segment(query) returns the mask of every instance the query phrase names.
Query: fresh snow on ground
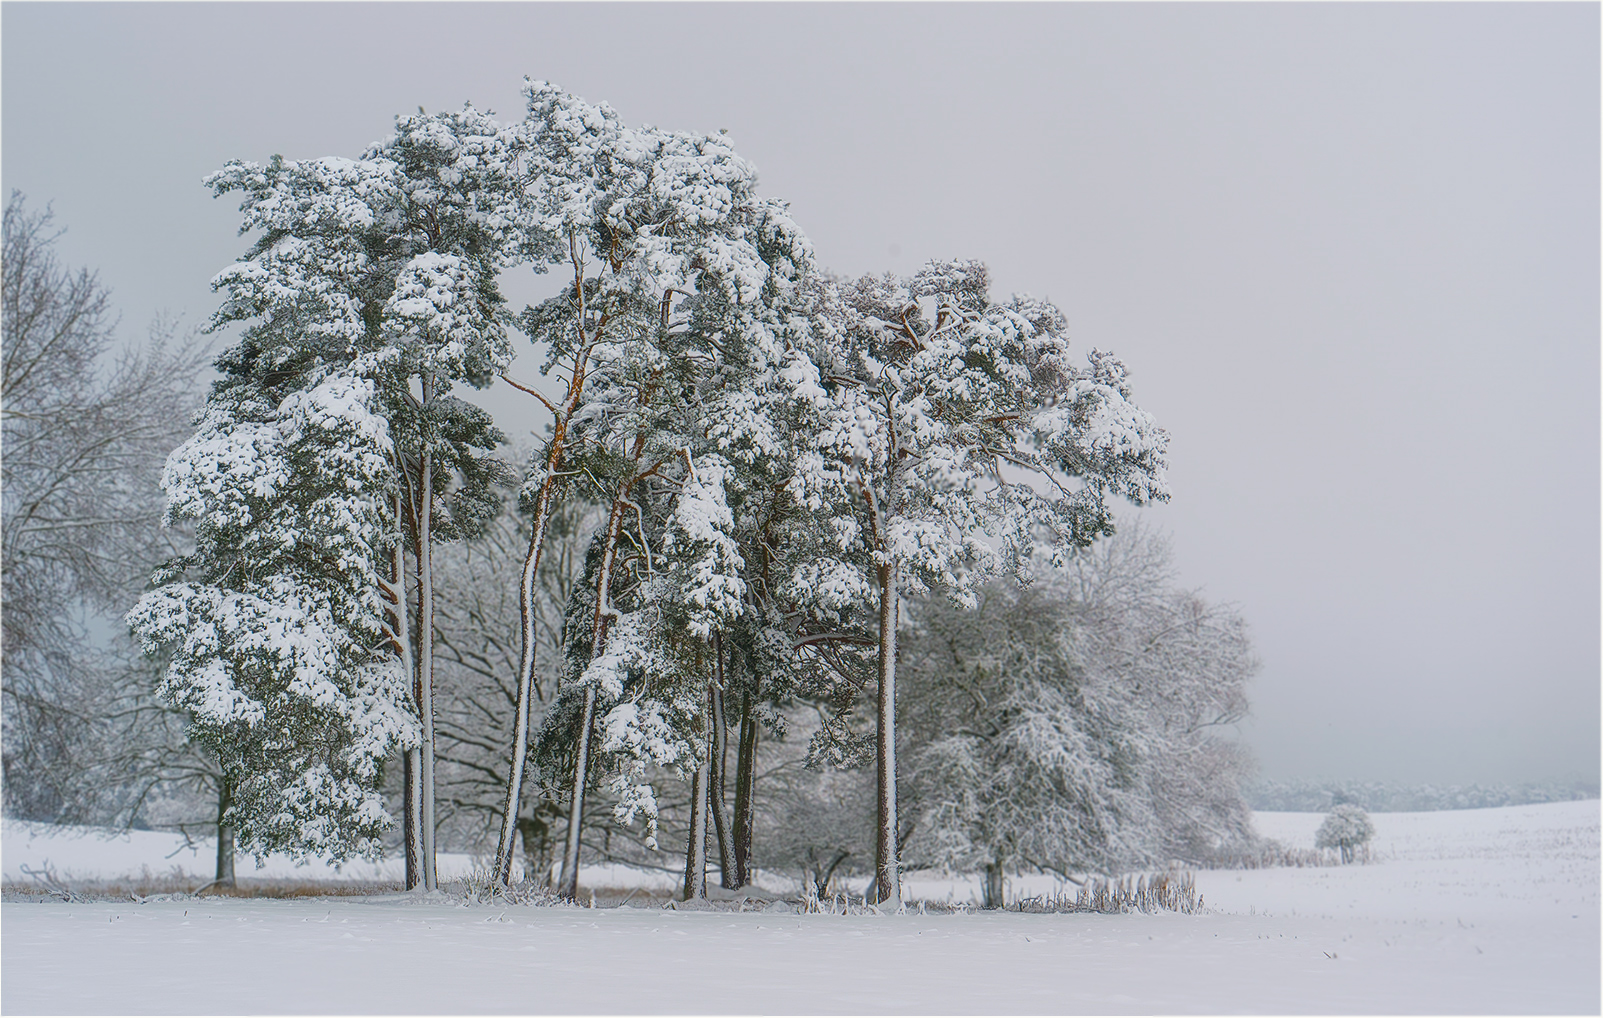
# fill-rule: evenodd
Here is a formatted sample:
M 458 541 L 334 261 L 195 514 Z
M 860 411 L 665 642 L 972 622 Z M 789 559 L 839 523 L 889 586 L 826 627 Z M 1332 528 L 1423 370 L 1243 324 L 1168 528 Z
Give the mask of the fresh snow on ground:
M 1599 806 L 1596 800 L 1470 811 L 1372 815 L 1377 829 L 1374 861 L 1367 865 L 1198 873 L 1209 913 L 1116 916 L 1001 914 L 866 916 L 666 911 L 659 908 L 475 907 L 402 895 L 357 899 L 218 899 L 86 904 L 7 902 L 1 909 L 0 1010 L 10 1013 L 506 1013 L 510 1012 L 769 1013 L 1593 1013 L 1599 1012 Z M 1258 814 L 1259 829 L 1296 847 L 1311 847 L 1318 814 Z M 9 824 L 3 849 L 8 882 L 21 852 L 46 848 L 42 833 L 23 851 Z M 70 869 L 65 851 L 49 846 L 57 873 Z M 1014 893 L 1037 893 L 1027 880 Z

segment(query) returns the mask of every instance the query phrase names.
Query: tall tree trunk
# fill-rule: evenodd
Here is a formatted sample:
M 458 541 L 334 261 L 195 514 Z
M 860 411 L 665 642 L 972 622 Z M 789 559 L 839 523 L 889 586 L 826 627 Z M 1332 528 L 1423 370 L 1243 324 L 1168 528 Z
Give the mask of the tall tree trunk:
M 226 822 L 226 813 L 232 801 L 232 786 L 226 774 L 219 773 L 218 781 L 217 844 L 214 886 L 232 887 L 236 886 L 235 869 L 235 833 L 233 827 Z
M 498 846 L 495 874 L 503 884 L 509 880 L 517 815 L 533 705 L 532 693 L 536 654 L 535 611 L 536 586 L 545 537 L 553 511 L 559 474 L 567 447 L 567 428 L 573 414 L 578 410 L 582 398 L 591 346 L 601 340 L 600 326 L 593 339 L 583 341 L 575 355 L 563 405 L 556 409 L 534 390 L 513 381 L 503 373 L 501 377 L 511 385 L 538 398 L 553 414 L 552 434 L 548 449 L 546 471 L 536 503 L 529 545 L 520 582 L 522 635 L 517 713 L 502 828 Z M 578 302 L 582 337 L 585 318 L 584 265 L 573 234 L 569 235 L 570 255 L 574 269 L 574 294 Z
M 572 786 L 568 826 L 559 891 L 560 896 L 576 900 L 584 797 L 587 780 L 588 760 L 596 690 L 591 685 L 585 691 Z
M 435 850 L 435 797 L 434 793 L 435 739 L 432 697 L 433 663 L 432 645 L 433 629 L 432 548 L 432 501 L 433 467 L 427 423 L 425 418 L 421 454 L 420 488 L 418 495 L 417 561 L 419 592 L 419 610 L 417 630 L 417 691 L 422 730 L 421 761 L 421 811 L 422 873 L 424 890 L 431 891 L 437 889 Z M 425 411 L 431 406 L 434 392 L 434 381 L 431 373 L 425 372 L 422 377 L 422 401 Z
M 725 890 L 738 887 L 732 865 L 726 813 L 725 782 L 727 732 L 724 705 L 724 674 L 721 635 L 714 638 L 715 671 L 710 693 L 711 734 L 709 760 L 709 796 L 719 852 L 720 884 Z
M 687 901 L 706 897 L 705 877 L 706 811 L 709 765 L 707 761 L 703 761 L 693 775 L 690 803 L 691 814 L 687 842 L 683 897 Z
M 568 832 L 559 894 L 576 899 L 584 796 L 587 779 L 589 750 L 595 706 L 595 687 L 586 686 L 572 788 Z M 591 660 L 595 659 L 604 649 L 610 614 L 609 602 L 611 570 L 624 512 L 622 497 L 627 495 L 628 485 L 611 507 L 597 583 L 597 592 Z
M 733 825 L 733 850 L 736 888 L 748 886 L 751 881 L 750 861 L 754 826 L 754 794 L 758 724 L 753 714 L 752 694 L 748 689 L 742 699 L 740 736 L 737 748 L 737 767 Z
M 895 743 L 895 675 L 899 602 L 899 569 L 893 562 L 878 569 L 881 594 L 879 626 L 878 698 L 877 705 L 877 827 L 876 834 L 875 901 L 895 909 L 901 908 L 899 868 Z
M 554 450 L 547 463 L 547 474 L 537 498 L 529 543 L 520 581 L 521 646 L 516 713 L 507 790 L 503 805 L 503 818 L 493 876 L 502 884 L 509 884 L 520 805 L 522 777 L 528 745 L 533 683 L 536 661 L 536 587 L 545 534 L 550 520 L 556 471 L 561 452 Z
M 406 865 L 406 887 L 408 891 L 419 889 L 423 882 L 422 866 L 423 848 L 422 838 L 421 753 L 417 746 L 405 751 L 403 758 L 403 766 L 405 801 L 404 830 Z
M 404 530 L 406 517 L 404 493 L 398 489 L 395 500 L 396 538 L 392 551 L 389 598 L 391 633 L 404 674 L 413 677 L 413 707 L 418 705 L 415 664 L 412 653 L 412 632 L 407 605 Z M 402 757 L 404 806 L 403 811 L 403 834 L 407 890 L 415 890 L 422 885 L 422 841 L 421 754 L 417 746 L 404 751 Z

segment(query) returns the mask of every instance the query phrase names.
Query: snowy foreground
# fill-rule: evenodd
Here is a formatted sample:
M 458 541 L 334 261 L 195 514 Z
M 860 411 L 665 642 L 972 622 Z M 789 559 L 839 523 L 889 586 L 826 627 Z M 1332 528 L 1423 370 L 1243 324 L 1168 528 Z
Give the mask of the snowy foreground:
M 1199 873 L 1209 914 L 850 916 L 665 911 L 659 908 L 482 908 L 399 895 L 360 899 L 218 899 L 91 904 L 8 902 L 1 908 L 0 1009 L 8 1014 L 73 1013 L 917 1012 L 922 1013 L 1597 1013 L 1599 1009 L 1599 803 L 1593 801 L 1471 811 L 1375 815 L 1377 862 L 1361 866 Z M 1315 814 L 1259 814 L 1262 832 L 1307 848 L 1320 818 Z M 4 849 L 6 878 L 47 842 L 8 825 Z M 918 881 L 914 892 L 931 893 L 952 883 Z M 172 864 L 158 855 L 149 865 L 158 873 Z

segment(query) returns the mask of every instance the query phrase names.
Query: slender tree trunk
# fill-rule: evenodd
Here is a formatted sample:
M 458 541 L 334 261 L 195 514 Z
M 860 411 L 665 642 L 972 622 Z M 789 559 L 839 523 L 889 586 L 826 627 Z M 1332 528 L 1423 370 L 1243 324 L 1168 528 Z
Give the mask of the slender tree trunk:
M 236 886 L 235 869 L 235 833 L 233 827 L 226 823 L 226 813 L 232 801 L 231 793 L 232 789 L 226 774 L 219 774 L 218 783 L 217 844 L 214 886 L 232 887 Z
M 751 881 L 750 859 L 754 828 L 754 791 L 758 726 L 752 710 L 752 695 L 748 690 L 742 698 L 741 723 L 737 755 L 737 767 L 733 825 L 733 848 L 736 888 L 748 886 Z
M 690 803 L 691 814 L 687 842 L 683 897 L 687 901 L 705 897 L 706 804 L 707 800 L 709 764 L 704 760 L 693 775 Z
M 569 820 L 559 892 L 561 896 L 576 900 L 584 794 L 587 778 L 589 748 L 594 711 L 595 690 L 593 686 L 586 688 L 582 713 L 571 794 Z
M 1002 861 L 999 856 L 992 862 L 987 864 L 985 869 L 986 877 L 983 907 L 987 909 L 1000 909 L 1005 907 L 1005 887 Z
M 418 537 L 416 554 L 419 586 L 419 611 L 417 633 L 418 700 L 422 727 L 421 763 L 421 826 L 423 887 L 427 892 L 437 889 L 435 850 L 435 739 L 432 697 L 433 663 L 432 643 L 433 631 L 432 538 L 431 534 L 433 466 L 426 421 L 421 452 L 421 481 L 418 496 Z M 435 391 L 432 374 L 425 372 L 422 377 L 422 402 L 425 409 L 429 408 Z
M 595 705 L 595 690 L 594 685 L 586 687 L 573 780 L 567 841 L 565 848 L 560 893 L 565 897 L 576 898 L 577 888 L 584 795 L 587 778 L 589 750 Z M 610 614 L 609 602 L 611 569 L 622 522 L 624 507 L 620 498 L 614 500 L 609 517 L 600 571 L 597 580 L 597 597 L 591 660 L 595 659 L 604 649 Z M 627 495 L 627 486 L 621 494 Z
M 895 741 L 895 675 L 899 602 L 899 569 L 893 562 L 878 569 L 881 593 L 877 718 L 877 825 L 876 836 L 875 901 L 897 909 L 901 907 L 899 868 Z
M 404 674 L 413 678 L 413 707 L 419 705 L 415 665 L 412 653 L 412 632 L 408 611 L 404 540 L 402 536 L 406 518 L 404 493 L 398 489 L 395 502 L 396 541 L 392 550 L 390 604 L 391 630 Z M 421 753 L 416 746 L 404 751 L 402 757 L 404 803 L 403 816 L 403 833 L 407 890 L 415 890 L 422 885 L 422 843 Z
M 520 607 L 522 631 L 516 714 L 508 782 L 494 872 L 495 878 L 503 884 L 509 883 L 520 804 L 522 775 L 528 746 L 533 683 L 536 661 L 536 587 L 545 534 L 550 520 L 556 469 L 561 453 L 554 451 L 548 461 L 546 478 L 542 484 L 536 503 L 528 550 L 525 557 L 520 583 Z
M 736 876 L 732 865 L 726 813 L 725 781 L 727 734 L 724 705 L 724 672 L 721 636 L 714 636 L 715 677 L 710 690 L 711 739 L 709 758 L 709 796 L 719 852 L 720 884 L 725 890 L 742 886 L 735 882 Z
M 510 878 L 513 838 L 521 796 L 521 783 L 528 742 L 536 652 L 535 613 L 536 582 L 546 533 L 553 510 L 559 473 L 567 447 L 567 426 L 581 402 L 591 344 L 600 340 L 600 327 L 593 339 L 582 343 L 576 353 L 563 406 L 558 411 L 534 391 L 501 375 L 510 384 L 539 398 L 553 413 L 552 434 L 546 464 L 546 472 L 536 504 L 529 546 L 520 583 L 522 633 L 518 701 L 510 770 L 495 872 L 503 884 Z M 574 294 L 579 303 L 581 335 L 585 319 L 584 264 L 573 236 L 569 234 L 570 254 L 575 273 Z M 572 852 L 577 853 L 577 841 Z

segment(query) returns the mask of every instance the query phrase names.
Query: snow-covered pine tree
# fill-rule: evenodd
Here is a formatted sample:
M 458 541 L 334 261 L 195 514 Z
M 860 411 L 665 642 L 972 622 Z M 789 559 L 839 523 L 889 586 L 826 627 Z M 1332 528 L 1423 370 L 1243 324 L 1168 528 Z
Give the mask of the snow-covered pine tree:
M 579 477 L 609 513 L 595 557 L 588 623 L 589 657 L 569 691 L 584 704 L 547 716 L 559 727 L 571 722 L 575 764 L 570 799 L 571 820 L 562 887 L 569 894 L 576 885 L 579 836 L 597 695 L 605 702 L 619 695 L 590 665 L 628 657 L 638 629 L 620 625 L 625 617 L 612 590 L 626 564 L 631 592 L 651 578 L 654 558 L 671 553 L 652 521 L 667 521 L 661 505 L 705 464 L 720 479 L 730 464 L 707 459 L 720 446 L 763 441 L 749 430 L 766 422 L 750 412 L 725 417 L 711 402 L 723 394 L 746 391 L 751 370 L 779 371 L 788 356 L 772 333 L 773 305 L 811 254 L 780 203 L 756 198 L 754 174 L 723 138 L 625 127 L 606 105 L 592 107 L 545 84 L 530 84 L 525 136 L 530 168 L 527 223 L 537 237 L 560 237 L 574 278 L 570 289 L 525 314 L 525 330 L 550 349 L 546 371 L 561 365 L 568 374 L 567 392 L 558 403 L 542 399 L 554 417 L 550 438 L 523 490 L 535 519 L 524 574 L 537 567 L 546 519 L 563 480 Z M 694 601 L 715 596 L 739 605 L 711 574 L 681 590 Z M 514 769 L 508 788 L 508 818 L 517 802 L 523 732 L 514 733 Z M 510 819 L 504 822 L 497 867 L 503 878 L 510 865 Z M 532 653 L 524 654 L 523 672 L 532 675 Z M 564 736 L 548 724 L 543 741 Z M 737 569 L 726 556 L 716 568 Z
M 661 417 L 664 430 L 678 434 L 686 465 L 676 482 L 659 483 L 656 489 L 670 495 L 657 554 L 660 582 L 652 596 L 660 613 L 659 633 L 695 652 L 678 654 L 679 668 L 649 673 L 608 716 L 605 749 L 628 757 L 615 784 L 625 816 L 635 801 L 656 804 L 646 767 L 669 765 L 692 774 L 685 896 L 704 894 L 703 832 L 716 830 L 722 884 L 742 887 L 751 837 L 756 729 L 754 680 L 782 675 L 794 654 L 793 621 L 772 609 L 778 507 L 799 508 L 787 485 L 797 448 L 789 426 L 809 404 L 816 372 L 788 336 L 798 286 L 811 266 L 811 250 L 780 204 L 769 202 L 755 206 L 737 238 L 748 261 L 737 277 L 704 268 L 668 331 L 682 364 L 681 393 Z M 725 698 L 735 690 L 743 703 L 735 821 L 727 813 L 725 769 L 728 737 Z M 741 680 L 735 679 L 737 659 L 745 664 Z
M 410 843 L 422 852 L 422 887 L 435 888 L 434 591 L 433 544 L 470 535 L 498 508 L 491 484 L 501 474 L 500 463 L 486 454 L 505 439 L 482 410 L 448 395 L 454 382 L 484 387 L 512 360 L 506 326 L 511 322 L 496 280 L 520 234 L 513 229 L 519 204 L 516 133 L 469 107 L 455 113 L 398 117 L 395 134 L 369 151 L 364 159 L 394 164 L 397 187 L 382 241 L 400 270 L 378 316 L 385 344 L 380 353 L 400 469 L 402 528 L 410 539 L 418 601 L 414 633 L 415 692 L 423 735 L 408 794 L 408 813 L 417 817 Z
M 780 331 L 787 343 L 787 358 L 777 378 L 752 391 L 771 440 L 761 455 L 744 454 L 740 445 L 729 449 L 741 479 L 731 504 L 746 586 L 746 610 L 721 634 L 726 664 L 721 692 L 713 700 L 715 743 L 710 781 L 725 887 L 745 887 L 751 876 L 757 793 L 759 733 L 763 727 L 782 737 L 786 729 L 786 706 L 798 699 L 833 701 L 838 714 L 856 695 L 873 668 L 862 656 L 875 645 L 873 625 L 864 609 L 872 600 L 872 571 L 853 538 L 856 531 L 849 504 L 824 502 L 806 488 L 806 475 L 819 454 L 815 438 L 824 431 L 834 404 L 818 383 L 818 369 L 803 355 L 810 332 L 804 292 L 782 305 Z M 735 728 L 734 808 L 727 833 L 717 821 L 725 783 L 724 731 Z M 824 753 L 834 761 L 850 748 L 831 744 Z M 725 722 L 726 704 L 736 705 L 738 725 Z M 797 290 L 806 291 L 816 282 L 804 275 Z
M 213 434 L 275 421 L 292 403 L 341 378 L 365 395 L 345 402 L 382 421 L 386 475 L 356 477 L 339 457 L 295 459 L 290 485 L 311 494 L 333 485 L 383 524 L 378 538 L 387 562 L 357 576 L 384 605 L 385 649 L 409 672 L 419 740 L 407 746 L 408 885 L 434 887 L 432 793 L 432 545 L 468 532 L 496 508 L 489 489 L 497 467 L 484 453 L 502 440 L 484 413 L 446 395 L 454 381 L 485 385 L 510 357 L 496 276 L 506 259 L 517 202 L 514 138 L 491 119 L 469 107 L 454 114 L 397 118 L 396 133 L 357 160 L 330 158 L 298 162 L 231 163 L 207 181 L 217 194 L 241 192 L 242 231 L 262 234 L 240 262 L 219 275 L 213 285 L 228 294 L 211 325 L 246 324 L 240 343 L 222 357 Z M 214 542 L 193 565 L 235 554 L 229 544 Z M 232 480 L 225 473 L 217 485 L 254 483 L 248 473 Z M 365 632 L 362 615 L 347 616 L 353 632 Z M 251 416 L 236 422 L 235 406 L 249 406 Z M 416 591 L 417 611 L 407 608 L 407 587 Z M 253 807 L 236 795 L 236 815 Z M 226 535 L 237 544 L 251 535 Z
M 561 893 L 575 894 L 583 800 L 597 750 L 609 759 L 618 820 L 646 819 L 648 844 L 655 841 L 656 795 L 646 770 L 654 765 L 693 774 L 692 827 L 702 818 L 707 784 L 710 724 L 709 684 L 718 668 L 717 634 L 742 612 L 744 588 L 727 495 L 735 470 L 720 453 L 692 451 L 705 445 L 703 411 L 715 394 L 698 384 L 707 378 L 685 331 L 657 323 L 657 336 L 622 345 L 594 370 L 585 420 L 577 423 L 572 462 L 610 512 L 590 554 L 592 582 L 572 605 L 568 627 L 574 677 L 565 694 L 573 706 L 553 712 L 542 741 L 573 742 L 569 834 Z M 606 708 L 599 746 L 592 746 L 590 727 L 601 708 Z M 700 873 L 699 842 L 692 838 L 689 872 Z M 714 282 L 704 276 L 698 283 L 710 290 Z
M 170 521 L 193 522 L 197 550 L 157 575 L 163 584 L 139 600 L 128 621 L 148 651 L 167 650 L 171 659 L 157 694 L 191 716 L 190 734 L 217 758 L 233 795 L 227 814 L 243 849 L 344 857 L 377 853 L 379 835 L 391 823 L 380 790 L 384 758 L 398 745 L 416 744 L 418 724 L 407 703 L 405 676 L 387 644 L 395 639 L 381 594 L 388 527 L 382 495 L 390 481 L 388 424 L 373 412 L 374 383 L 342 372 L 324 372 L 317 383 L 279 398 L 255 380 L 219 382 L 193 437 L 171 455 L 163 479 Z
M 504 884 L 510 879 L 515 834 L 521 805 L 537 669 L 537 608 L 535 587 L 551 522 L 565 493 L 574 455 L 575 418 L 586 409 L 586 384 L 599 356 L 613 352 L 618 335 L 642 327 L 636 318 L 615 314 L 618 294 L 648 301 L 656 295 L 641 287 L 637 272 L 621 273 L 629 259 L 615 245 L 616 232 L 607 221 L 612 208 L 645 188 L 649 171 L 636 160 L 632 136 L 607 104 L 592 106 L 550 84 L 525 80 L 526 116 L 520 128 L 520 148 L 526 161 L 519 221 L 536 271 L 562 263 L 571 273 L 571 285 L 560 295 L 524 312 L 523 328 L 534 344 L 545 343 L 548 353 L 541 373 L 549 378 L 558 366 L 567 374 L 563 391 L 554 402 L 529 386 L 505 379 L 538 400 L 552 416 L 545 444 L 534 456 L 519 496 L 522 507 L 532 517 L 520 582 L 520 657 L 516 679 L 518 692 L 500 834 L 492 873 Z M 612 287 L 604 292 L 610 267 Z
M 854 525 L 871 558 L 879 597 L 876 758 L 878 775 L 876 893 L 880 902 L 900 905 L 895 746 L 896 639 L 901 591 L 943 587 L 962 597 L 976 578 L 999 564 L 1024 569 L 1041 528 L 1049 530 L 1056 548 L 1082 546 L 1113 529 L 1107 495 L 1118 494 L 1137 504 L 1167 497 L 1163 473 L 1167 434 L 1131 402 L 1124 366 L 1110 355 L 1092 350 L 1089 370 L 1070 362 L 1062 315 L 1053 306 L 1024 296 L 994 302 L 983 265 L 971 262 L 932 262 L 909 281 L 888 275 L 824 288 L 816 309 L 819 341 L 811 350 L 832 403 L 832 420 L 801 483 L 818 506 L 851 505 Z M 982 538 L 988 532 L 1001 542 L 997 551 Z

